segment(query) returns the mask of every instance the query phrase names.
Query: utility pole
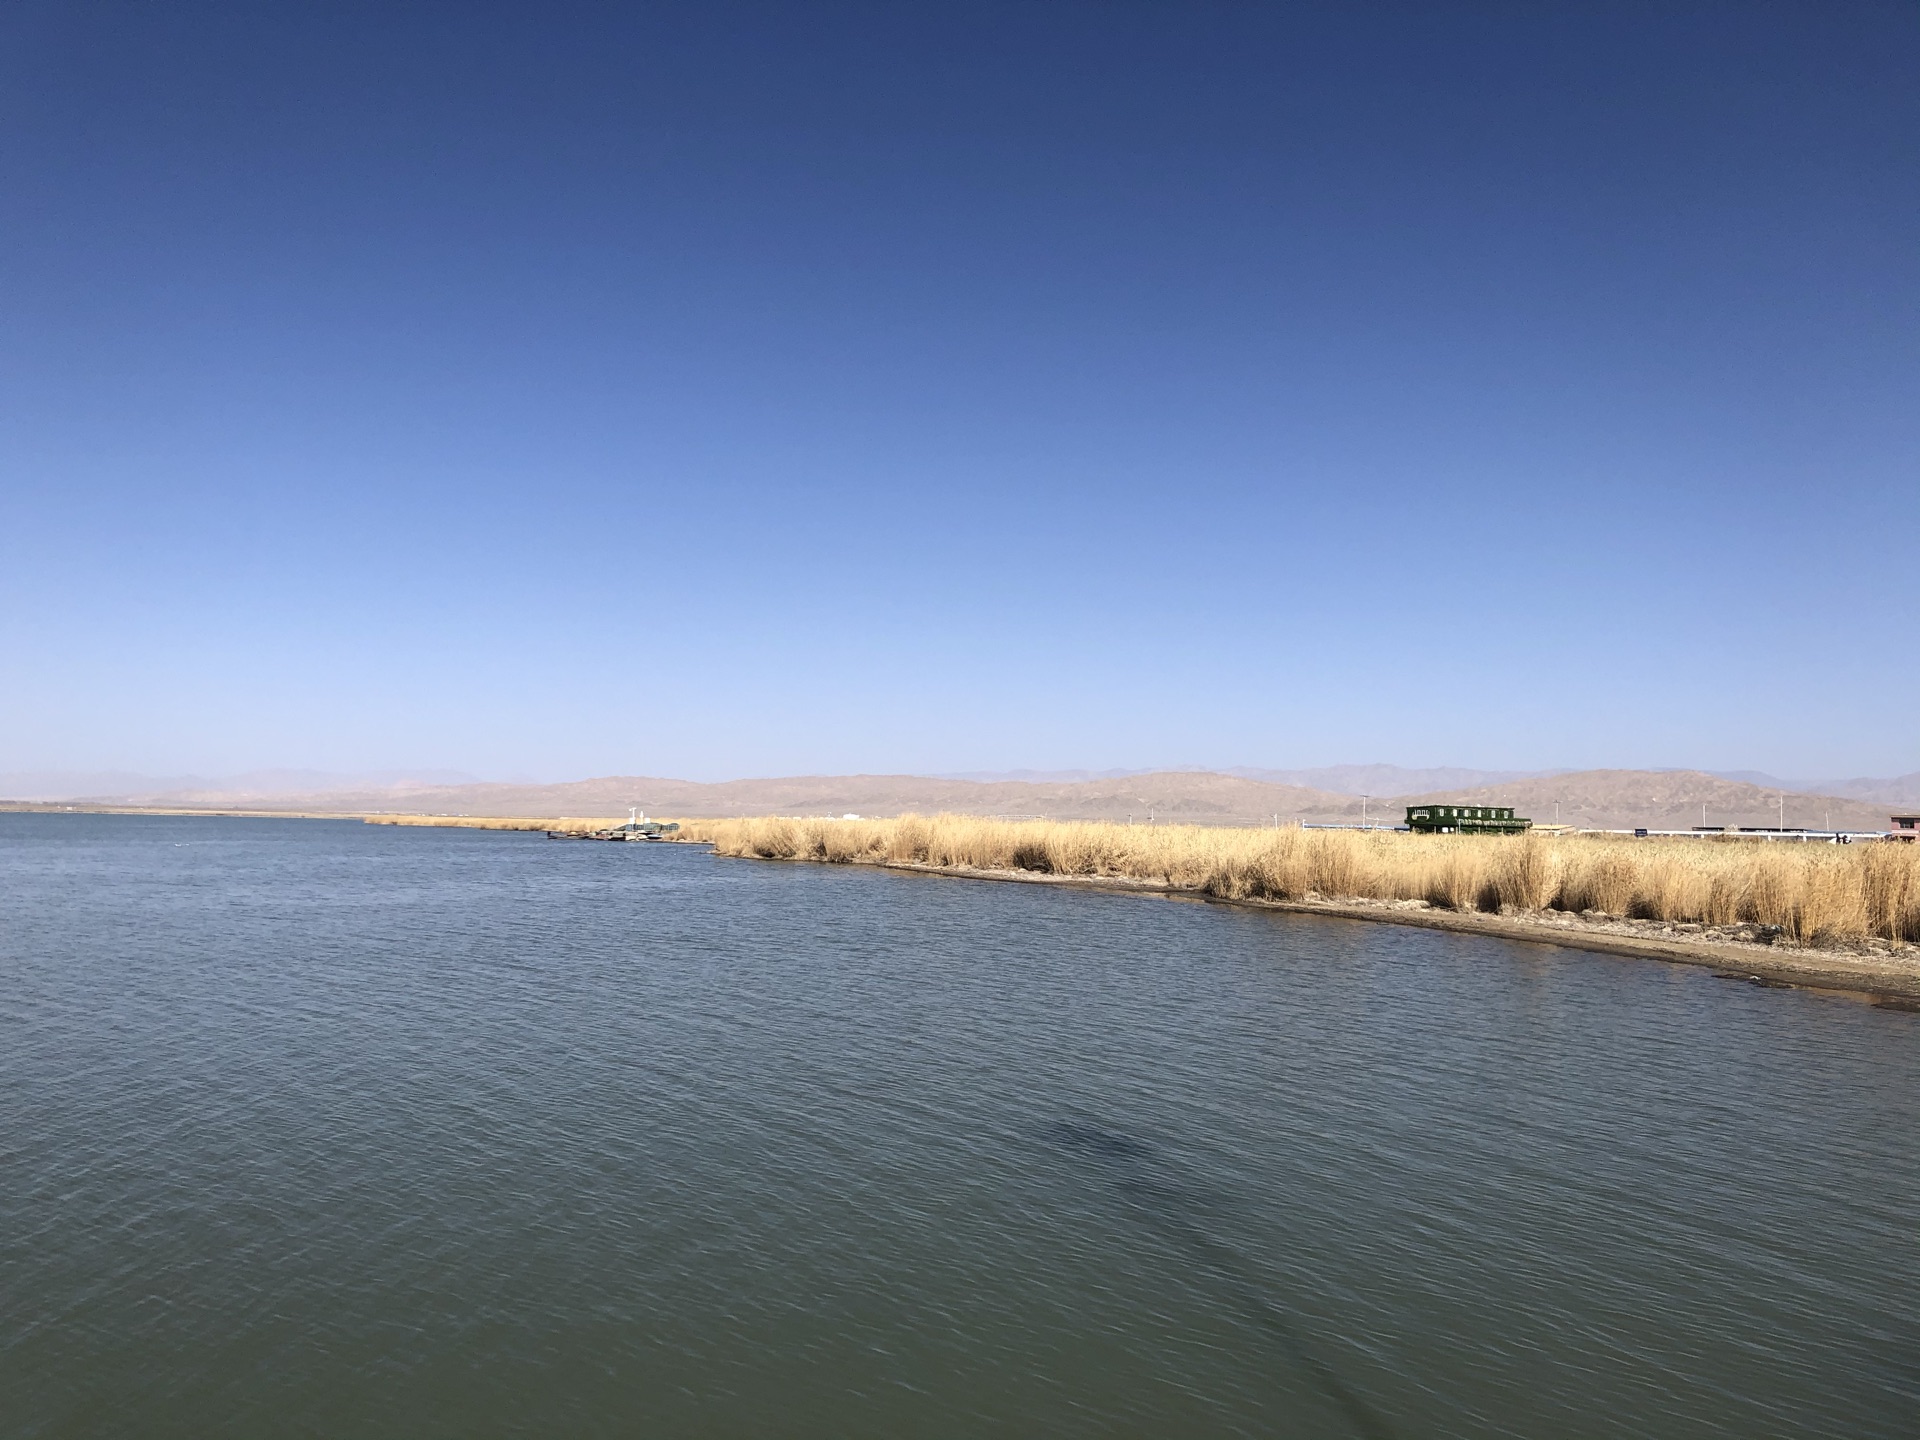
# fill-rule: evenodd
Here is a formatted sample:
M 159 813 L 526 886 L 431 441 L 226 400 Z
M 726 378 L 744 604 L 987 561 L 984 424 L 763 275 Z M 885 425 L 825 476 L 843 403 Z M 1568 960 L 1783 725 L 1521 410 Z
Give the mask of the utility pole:
M 1361 797 L 1363 802 L 1363 828 L 1368 824 L 1368 803 L 1371 797 L 1363 792 Z
M 1785 829 L 1784 818 L 1784 791 L 1778 796 L 1779 817 L 1780 821 L 1779 828 L 1783 833 Z

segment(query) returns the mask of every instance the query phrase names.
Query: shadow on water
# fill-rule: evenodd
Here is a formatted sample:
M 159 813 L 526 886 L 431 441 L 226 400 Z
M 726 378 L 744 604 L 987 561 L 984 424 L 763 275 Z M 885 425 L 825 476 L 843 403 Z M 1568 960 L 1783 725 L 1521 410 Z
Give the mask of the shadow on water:
M 1342 1380 L 1331 1363 L 1317 1351 L 1297 1317 L 1278 1303 L 1249 1276 L 1250 1266 L 1235 1248 L 1212 1235 L 1202 1221 L 1208 1203 L 1198 1188 L 1182 1181 L 1175 1168 L 1146 1142 L 1075 1116 L 1041 1127 L 1040 1139 L 1098 1169 L 1141 1222 L 1185 1251 L 1215 1279 L 1241 1312 L 1279 1340 L 1296 1364 L 1347 1417 L 1355 1433 L 1371 1440 L 1391 1440 L 1393 1431 L 1384 1418 Z

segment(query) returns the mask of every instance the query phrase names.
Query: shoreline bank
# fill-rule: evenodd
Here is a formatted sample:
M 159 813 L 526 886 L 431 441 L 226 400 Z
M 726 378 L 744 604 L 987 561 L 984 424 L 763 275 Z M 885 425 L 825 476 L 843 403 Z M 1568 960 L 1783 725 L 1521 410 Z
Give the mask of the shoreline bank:
M 1203 885 L 1126 875 L 1080 875 L 988 866 L 942 865 L 871 854 L 819 855 L 768 855 L 723 849 L 707 831 L 727 822 L 692 821 L 671 843 L 710 845 L 716 857 L 860 864 L 905 873 L 996 882 L 1052 885 L 1136 895 L 1150 895 L 1261 910 L 1384 923 L 1710 968 L 1751 983 L 1833 991 L 1897 1003 L 1889 1008 L 1920 1007 L 1920 946 L 1871 941 L 1855 946 L 1812 946 L 1781 940 L 1768 944 L 1729 937 L 1725 932 L 1767 928 L 1752 924 L 1721 926 L 1576 914 L 1546 909 L 1498 914 L 1442 908 L 1420 900 L 1272 898 L 1210 894 Z M 540 820 L 500 817 L 369 816 L 366 823 L 513 830 L 588 828 L 603 822 L 565 816 Z
M 1837 992 L 1899 1003 L 1884 1008 L 1920 1008 L 1920 952 L 1887 955 L 1730 941 L 1671 937 L 1657 932 L 1657 923 L 1609 919 L 1599 924 L 1553 913 L 1493 915 L 1437 909 L 1420 902 L 1372 902 L 1357 900 L 1280 900 L 1221 897 L 1194 888 L 1127 876 L 1075 876 L 874 859 L 842 861 L 797 857 L 739 856 L 715 850 L 716 858 L 823 864 L 851 864 L 904 873 L 1002 883 L 1038 884 L 1133 895 L 1155 896 L 1248 909 L 1408 926 L 1716 969 L 1749 983 Z M 1656 933 L 1638 933 L 1639 925 L 1654 926 Z M 712 844 L 708 841 L 688 840 L 675 843 Z

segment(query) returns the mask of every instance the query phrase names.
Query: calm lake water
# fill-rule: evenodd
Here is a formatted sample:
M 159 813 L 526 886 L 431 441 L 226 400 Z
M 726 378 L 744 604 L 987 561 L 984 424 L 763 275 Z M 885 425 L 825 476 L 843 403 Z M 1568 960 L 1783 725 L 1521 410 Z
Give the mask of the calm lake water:
M 557 844 L 536 836 L 289 821 L 0 815 L 0 1435 L 184 1436 L 1907 1436 L 1920 1435 L 1920 1016 L 1716 981 L 1703 971 L 1374 925 L 866 870 L 719 860 L 691 847 Z

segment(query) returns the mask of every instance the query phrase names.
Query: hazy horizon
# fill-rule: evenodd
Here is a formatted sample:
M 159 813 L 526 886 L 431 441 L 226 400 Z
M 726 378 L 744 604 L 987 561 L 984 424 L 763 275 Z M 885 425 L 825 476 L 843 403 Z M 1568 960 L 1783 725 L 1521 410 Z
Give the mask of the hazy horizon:
M 730 774 L 688 776 L 639 771 L 575 774 L 486 776 L 429 767 L 410 769 L 389 767 L 378 771 L 342 772 L 281 768 L 214 774 L 146 774 L 121 770 L 81 771 L 0 771 L 0 800 L 46 802 L 199 791 L 272 797 L 495 786 L 547 786 L 577 784 L 624 774 L 700 784 L 785 779 L 807 773 L 835 779 L 835 772 L 795 772 L 789 776 Z M 1223 774 L 1357 796 L 1370 793 L 1384 798 L 1461 789 L 1585 772 L 1590 769 L 1643 773 L 1691 772 L 1756 785 L 1810 793 L 1829 787 L 1911 781 L 1915 775 L 1786 777 L 1758 771 L 1686 766 L 1636 767 L 1548 767 L 1536 770 L 1400 765 L 1389 762 L 1300 767 L 1177 764 L 1091 769 L 915 772 L 858 771 L 837 773 L 841 777 L 890 774 L 927 779 L 979 782 L 1072 783 L 1158 774 Z

